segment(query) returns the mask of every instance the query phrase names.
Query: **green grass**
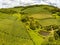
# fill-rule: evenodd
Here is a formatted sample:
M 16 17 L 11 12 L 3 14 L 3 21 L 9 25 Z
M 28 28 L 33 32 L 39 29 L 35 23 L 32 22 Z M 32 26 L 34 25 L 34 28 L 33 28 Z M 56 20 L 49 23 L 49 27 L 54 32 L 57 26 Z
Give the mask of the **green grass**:
M 17 13 L 11 14 L 13 13 L 8 14 L 7 12 L 3 13 L 5 10 L 7 9 L 4 9 L 3 8 L 3 12 L 1 12 L 0 13 L 0 45 L 34 45 L 26 30 L 26 28 L 25 28 L 23 23 L 20 21 L 19 21 L 21 17 L 19 16 L 21 16 L 19 12 L 18 14 L 18 11 L 20 9 L 8 9 L 7 10 L 9 13 L 9 10 L 17 11 Z M 1 11 L 2 10 L 2 9 L 0 10 Z
M 33 14 L 28 17 L 32 17 L 36 19 L 43 19 L 48 18 L 52 18 L 52 15 L 51 14 L 47 14 L 43 13 L 45 14 Z
M 41 44 L 44 40 L 44 39 L 32 30 L 28 30 L 29 33 L 31 37 L 35 44 L 36 45 L 41 45 Z
M 46 5 L 35 5 L 31 6 L 27 6 L 22 9 L 22 12 L 27 13 L 26 15 L 37 14 L 44 14 L 42 13 L 46 14 L 50 14 L 54 11 L 53 10 L 55 11 L 59 9 L 57 8 L 52 6 Z
M 1 38 L 0 42 L 1 40 L 0 45 L 4 44 L 5 45 L 25 45 L 23 44 L 28 45 L 33 45 L 32 40 L 30 40 L 30 38 L 27 32 L 25 27 L 23 26 L 22 22 L 10 20 L 8 19 L 3 19 L 5 20 L 1 20 L 0 23 L 0 40 Z M 28 42 L 28 43 L 27 44 L 27 42 Z
M 60 21 L 57 19 L 43 19 L 39 20 L 39 23 L 44 26 L 49 25 L 60 25 Z
M 22 11 L 23 12 L 29 14 L 27 15 L 35 14 L 39 14 L 44 12 L 45 13 L 51 14 L 48 12 L 49 11 L 42 9 L 44 8 L 36 7 L 31 7 L 33 8 L 28 8 Z
M 0 9 L 0 12 L 5 13 L 11 14 L 14 13 L 18 12 L 18 13 L 23 9 L 21 8 L 17 8 L 19 7 L 15 8 L 10 8 L 2 9 L 4 8 Z
M 5 45 L 18 45 L 16 44 L 21 45 L 19 44 L 24 45 L 24 44 L 27 45 L 33 45 L 32 41 L 31 41 L 29 36 L 26 30 L 26 28 L 24 28 L 23 24 L 20 22 L 7 19 L 4 19 L 0 20 L 0 42 L 1 40 L 0 45 L 4 44 Z M 28 43 L 27 44 L 27 42 L 28 42 Z

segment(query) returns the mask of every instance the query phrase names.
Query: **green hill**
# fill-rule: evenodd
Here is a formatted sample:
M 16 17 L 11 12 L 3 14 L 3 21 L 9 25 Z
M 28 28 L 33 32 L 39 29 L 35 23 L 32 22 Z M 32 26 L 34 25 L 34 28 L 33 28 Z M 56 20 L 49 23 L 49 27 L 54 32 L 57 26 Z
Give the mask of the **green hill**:
M 29 44 L 33 45 L 33 43 L 29 35 L 26 30 L 26 29 L 21 22 L 11 20 L 7 19 L 2 19 L 4 20 L 0 20 L 0 45 L 31 45 Z
M 60 25 L 59 22 L 60 19 L 56 19 L 54 18 L 59 18 L 60 10 L 59 8 L 47 5 L 34 5 L 32 6 L 28 6 L 23 8 L 20 13 L 23 15 L 27 16 L 32 17 L 37 20 L 39 20 L 39 21 L 41 25 L 46 25 L 44 24 L 50 25 L 55 24 Z
M 46 40 L 48 40 L 48 36 L 45 37 L 41 35 L 39 33 L 37 33 L 41 30 L 49 32 L 43 28 L 46 28 L 43 26 L 47 26 L 46 27 L 51 25 L 55 25 L 59 26 L 60 24 L 60 9 L 59 8 L 47 5 L 31 5 L 33 6 L 20 7 L 8 8 L 2 9 L 4 8 L 0 9 L 0 45 L 42 45 L 42 43 Z
M 21 11 L 23 11 L 21 13 L 33 14 L 40 13 L 38 14 L 42 13 L 46 13 L 49 14 L 53 13 L 57 11 L 58 13 L 59 9 L 56 7 L 55 7 L 47 5 L 34 5 L 32 6 L 28 6 L 24 7 Z
M 18 14 L 17 9 L 16 11 L 15 10 L 14 8 L 12 9 L 4 9 L 0 9 L 0 45 L 34 45 L 32 40 L 31 39 L 31 38 L 24 25 L 22 22 L 17 20 L 18 19 L 16 15 L 14 14 Z M 16 13 L 12 13 L 14 12 L 14 10 Z M 11 12 L 10 10 L 11 10 L 13 11 Z M 19 9 L 18 8 L 18 10 L 19 10 Z M 5 10 L 6 10 L 6 11 L 5 12 Z M 14 15 L 16 16 L 13 16 Z

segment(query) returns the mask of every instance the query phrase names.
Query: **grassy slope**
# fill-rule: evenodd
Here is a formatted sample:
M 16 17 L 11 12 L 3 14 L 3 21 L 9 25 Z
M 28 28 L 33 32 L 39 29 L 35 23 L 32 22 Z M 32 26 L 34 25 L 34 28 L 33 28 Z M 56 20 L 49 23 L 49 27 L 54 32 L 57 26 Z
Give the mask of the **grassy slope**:
M 59 18 L 58 20 L 54 19 L 46 19 L 45 21 L 45 18 L 52 18 L 51 14 L 52 16 L 51 11 L 51 10 L 56 9 L 54 7 L 45 5 L 44 7 L 44 5 L 40 6 L 32 6 L 24 7 L 23 9 L 18 7 L 14 8 L 6 9 L 0 9 L 0 16 L 1 14 L 0 19 L 0 36 L 1 34 L 0 38 L 1 40 L 0 41 L 0 45 L 5 45 L 3 44 L 8 45 L 33 45 L 33 43 L 34 41 L 35 45 L 42 45 L 40 44 L 44 41 L 42 37 L 38 36 L 38 34 L 37 34 L 33 31 L 28 31 L 29 33 L 29 35 L 28 34 L 25 27 L 24 26 L 22 22 L 18 21 L 17 22 L 17 18 L 18 20 L 21 18 L 19 17 L 21 15 L 20 12 L 22 12 L 27 13 L 22 15 L 26 15 L 27 15 L 35 18 L 39 20 L 42 25 L 46 25 L 49 24 L 47 25 L 51 24 L 55 24 L 53 23 L 58 24 L 60 24 L 56 22 L 59 22 Z M 29 36 L 30 35 L 32 39 L 31 41 Z M 14 12 L 16 13 L 11 13 Z M 47 9 L 46 10 L 46 8 L 47 8 Z M 43 15 L 43 16 L 42 17 L 42 15 Z M 32 41 L 33 39 L 33 42 Z M 18 16 L 17 16 L 17 15 L 18 15 Z
M 54 25 L 52 24 L 56 25 L 60 25 L 60 20 L 59 22 L 60 18 L 56 18 L 56 19 L 53 17 L 52 10 L 57 11 L 54 9 L 58 9 L 58 8 L 51 6 L 44 5 L 40 6 L 31 6 L 23 7 L 25 8 L 21 10 L 23 11 L 21 12 L 26 13 L 22 15 L 27 15 L 34 18 L 34 19 L 38 20 L 41 25 L 45 26 L 50 25 Z M 41 43 L 45 40 L 43 38 L 33 31 L 31 30 L 28 31 L 31 37 L 35 43 L 37 45 L 41 45 Z M 38 30 L 38 29 L 37 28 L 37 30 Z
M 59 21 L 56 19 L 47 19 L 43 20 L 39 20 L 40 24 L 44 26 L 51 25 L 60 25 Z
M 44 39 L 32 30 L 28 30 L 29 33 L 31 37 L 35 43 L 35 45 L 41 45 L 41 44 L 44 40 Z
M 14 7 L 13 9 L 7 9 L 7 12 L 4 12 L 6 9 L 3 9 L 3 12 L 2 12 L 2 9 L 0 10 L 1 12 L 0 12 L 0 45 L 33 45 L 33 43 L 29 36 L 28 33 L 27 33 L 26 28 L 23 26 L 23 23 L 20 21 L 16 20 L 19 19 L 19 16 L 16 15 L 21 15 L 18 13 L 18 10 L 21 11 L 19 10 L 21 8 L 15 9 Z M 12 14 L 12 13 L 9 14 L 9 13 L 7 13 L 7 12 L 10 12 L 10 10 L 12 10 L 12 11 L 16 11 L 17 13 Z M 3 12 L 4 12 L 4 13 Z
M 41 6 L 29 6 L 31 7 L 28 6 L 21 10 L 23 11 L 21 12 L 28 13 L 23 15 L 29 15 L 29 16 L 34 18 L 38 20 L 40 20 L 38 21 L 42 24 L 40 25 L 50 25 L 55 24 L 60 25 L 59 22 L 60 24 L 59 19 L 52 19 L 54 18 L 52 13 L 53 11 L 53 10 L 57 12 L 56 10 L 58 10 L 58 8 L 51 6 L 43 5 L 39 5 Z M 60 12 L 60 11 L 59 10 L 59 12 Z
M 32 17 L 36 19 L 43 19 L 48 18 L 52 18 L 52 15 L 50 14 L 45 14 L 41 13 L 43 14 L 33 14 L 29 17 Z
M 29 14 L 41 14 L 42 13 L 47 14 L 51 14 L 51 10 L 58 9 L 56 7 L 45 5 L 36 5 L 38 6 L 34 5 L 36 6 L 28 6 L 23 8 L 22 11 L 23 12 Z

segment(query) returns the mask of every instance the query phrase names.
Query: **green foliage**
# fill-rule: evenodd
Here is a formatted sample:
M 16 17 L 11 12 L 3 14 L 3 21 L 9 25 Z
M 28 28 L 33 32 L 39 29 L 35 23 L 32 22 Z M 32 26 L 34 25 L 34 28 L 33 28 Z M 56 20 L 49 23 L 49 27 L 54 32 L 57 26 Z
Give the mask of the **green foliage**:
M 39 28 L 41 26 L 39 22 L 37 21 L 34 23 L 36 24 L 36 28 Z
M 59 28 L 59 26 L 57 25 L 48 25 L 50 26 L 45 26 L 44 29 L 50 31 L 51 29 L 55 30 Z
M 57 12 L 57 15 L 60 16 L 60 12 Z
M 55 40 L 59 40 L 59 36 L 56 32 L 55 30 L 54 35 Z
M 48 26 L 44 27 L 44 29 L 50 31 L 52 27 L 51 26 Z
M 30 29 L 35 30 L 36 28 L 36 26 L 34 22 L 32 20 L 30 23 Z
M 29 21 L 29 17 L 25 15 L 24 17 L 24 14 L 21 18 L 22 23 L 23 22 L 25 22 Z
M 57 25 L 52 25 L 53 30 L 58 29 L 60 27 Z
M 60 38 L 60 27 L 56 32 Z
M 55 9 L 51 10 L 52 14 L 55 14 L 56 12 L 60 12 L 60 9 L 58 8 L 53 8 Z
M 30 29 L 35 30 L 41 28 L 42 28 L 42 27 L 38 21 L 31 20 L 30 23 Z
M 58 45 L 58 44 L 54 38 L 55 37 L 49 37 L 48 39 L 44 41 L 41 45 Z

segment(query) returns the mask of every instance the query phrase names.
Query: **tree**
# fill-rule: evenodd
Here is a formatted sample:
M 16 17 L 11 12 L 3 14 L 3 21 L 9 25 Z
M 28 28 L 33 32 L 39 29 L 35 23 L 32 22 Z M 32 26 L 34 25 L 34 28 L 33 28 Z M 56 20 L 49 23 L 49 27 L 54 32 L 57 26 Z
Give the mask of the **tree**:
M 54 35 L 55 40 L 58 40 L 59 38 L 59 36 L 56 32 L 55 30 Z
M 59 26 L 55 25 L 48 25 L 50 26 L 45 26 L 44 28 L 45 30 L 50 31 L 51 29 L 55 30 L 59 28 Z
M 26 22 L 29 21 L 29 17 L 27 15 L 23 15 L 21 19 L 22 22 Z
M 49 26 L 45 26 L 44 28 L 45 30 L 50 31 L 52 27 L 51 26 L 50 24 Z
M 60 38 L 60 30 L 59 28 L 58 31 L 55 32 L 59 35 Z
M 36 28 L 36 26 L 34 22 L 32 20 L 30 23 L 30 29 L 35 30 Z
M 36 28 L 39 28 L 41 26 L 39 22 L 37 21 L 34 23 L 36 24 Z
M 53 29 L 54 30 L 59 28 L 59 26 L 57 25 L 51 25 Z
M 57 12 L 57 15 L 60 16 L 60 12 Z

